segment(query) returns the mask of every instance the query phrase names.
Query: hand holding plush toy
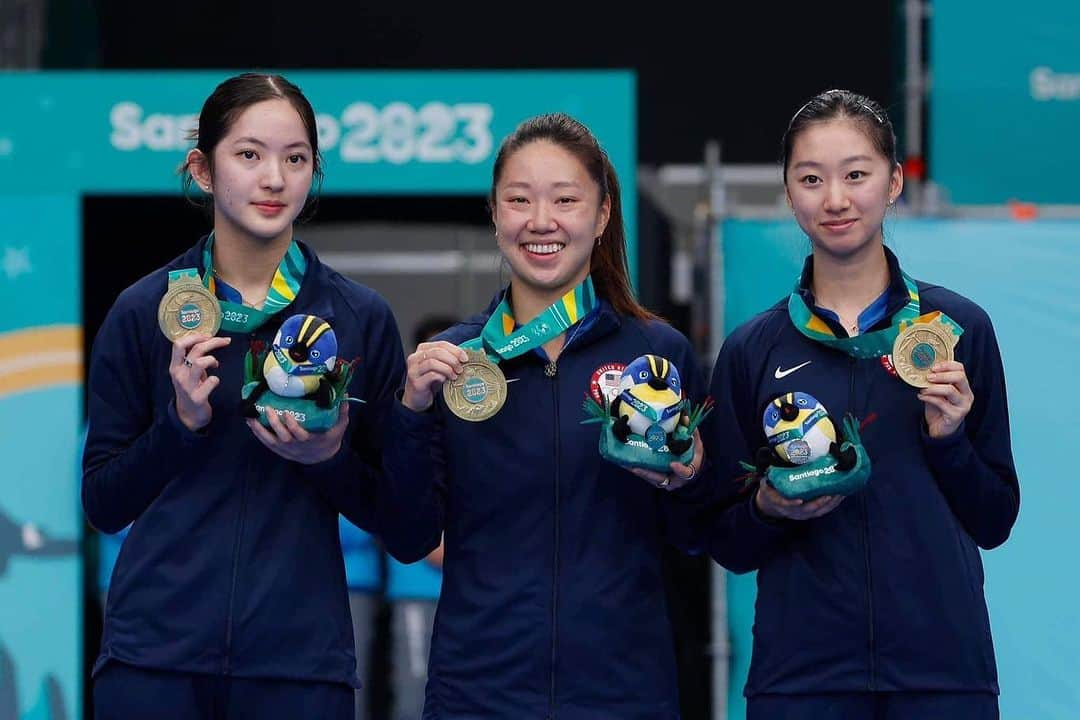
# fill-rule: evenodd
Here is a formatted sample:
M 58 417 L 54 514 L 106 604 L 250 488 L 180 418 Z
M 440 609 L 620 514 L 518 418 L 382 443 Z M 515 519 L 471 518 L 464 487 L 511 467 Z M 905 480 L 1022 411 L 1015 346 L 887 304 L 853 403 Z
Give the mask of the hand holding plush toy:
M 333 330 L 325 320 L 313 315 L 294 315 L 286 320 L 278 331 L 268 352 L 254 346 L 247 356 L 245 382 L 242 392 L 245 416 L 259 419 L 262 425 L 269 427 L 266 415 L 267 410 L 289 414 L 307 431 L 325 431 L 337 420 L 339 403 L 348 400 L 346 391 L 355 363 L 337 361 L 338 343 Z
M 859 434 L 859 424 L 853 416 L 846 416 L 841 423 L 835 422 L 823 405 L 811 395 L 801 392 L 790 392 L 775 398 L 764 410 L 762 422 L 768 445 L 757 450 L 753 464 L 743 463 L 753 478 L 764 478 L 784 499 L 809 501 L 824 496 L 846 496 L 859 490 L 869 480 L 871 463 Z
M 582 423 L 602 423 L 599 448 L 602 457 L 622 466 L 667 473 L 672 462 L 689 463 L 694 456 L 693 432 L 711 409 L 711 399 L 691 411 L 689 402 L 683 395 L 679 372 L 668 359 L 655 355 L 644 355 L 631 362 L 622 372 L 618 395 L 604 407 L 591 397 L 586 399 L 584 409 L 589 417 Z

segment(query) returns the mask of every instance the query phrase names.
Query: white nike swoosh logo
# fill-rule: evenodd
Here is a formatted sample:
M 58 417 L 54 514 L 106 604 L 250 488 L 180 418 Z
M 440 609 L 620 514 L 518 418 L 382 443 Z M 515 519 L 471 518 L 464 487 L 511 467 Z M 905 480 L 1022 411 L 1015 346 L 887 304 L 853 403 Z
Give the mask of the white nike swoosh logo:
M 801 364 L 785 370 L 781 370 L 781 367 L 778 365 L 774 373 L 774 377 L 779 380 L 810 364 L 813 361 L 807 361 Z

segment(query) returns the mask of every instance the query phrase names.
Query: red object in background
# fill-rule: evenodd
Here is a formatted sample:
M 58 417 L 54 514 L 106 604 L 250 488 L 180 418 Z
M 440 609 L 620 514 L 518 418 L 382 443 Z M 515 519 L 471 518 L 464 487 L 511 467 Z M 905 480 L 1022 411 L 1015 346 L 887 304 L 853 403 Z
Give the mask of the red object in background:
M 1038 215 L 1037 204 L 1015 200 L 1010 200 L 1007 204 L 1009 208 L 1010 215 L 1014 220 L 1021 221 L 1031 221 L 1037 219 Z
M 905 159 L 903 163 L 903 169 L 905 178 L 912 180 L 919 181 L 925 179 L 926 169 L 926 164 L 924 158 L 920 156 L 912 156 Z

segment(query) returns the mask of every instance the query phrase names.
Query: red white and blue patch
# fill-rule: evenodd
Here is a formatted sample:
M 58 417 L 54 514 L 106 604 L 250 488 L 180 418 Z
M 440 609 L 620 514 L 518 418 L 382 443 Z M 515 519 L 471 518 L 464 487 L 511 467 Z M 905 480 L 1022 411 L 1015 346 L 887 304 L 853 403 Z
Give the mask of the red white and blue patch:
M 627 365 L 620 363 L 607 363 L 596 369 L 590 378 L 589 393 L 593 400 L 602 406 L 609 405 L 618 396 L 622 373 Z

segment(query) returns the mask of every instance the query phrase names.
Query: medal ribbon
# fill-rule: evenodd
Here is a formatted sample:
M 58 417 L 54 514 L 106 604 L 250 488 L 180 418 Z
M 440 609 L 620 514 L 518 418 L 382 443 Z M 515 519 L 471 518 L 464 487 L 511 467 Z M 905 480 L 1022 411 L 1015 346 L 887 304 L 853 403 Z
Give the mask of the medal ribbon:
M 262 309 L 255 309 L 243 304 L 240 293 L 214 275 L 212 263 L 213 232 L 207 241 L 203 254 L 204 275 L 202 279 L 204 286 L 218 298 L 222 311 L 222 330 L 240 333 L 250 333 L 268 321 L 271 317 L 290 304 L 298 294 L 308 264 L 297 242 L 293 240 L 276 270 Z M 187 270 L 175 272 L 193 272 Z
M 920 297 L 916 283 L 903 271 L 902 276 L 908 292 L 908 302 L 892 316 L 890 327 L 852 337 L 837 337 L 827 323 L 811 311 L 800 294 L 798 280 L 788 302 L 789 317 L 796 329 L 806 337 L 860 359 L 865 359 L 891 355 L 894 343 L 900 332 L 911 324 L 937 322 L 949 330 L 954 337 L 953 345 L 963 331 L 960 325 L 938 310 L 920 316 Z
M 272 351 L 278 363 L 287 374 L 299 376 L 325 374 L 328 370 L 325 363 L 302 365 L 298 365 L 277 347 L 273 347 Z
M 584 281 L 564 295 L 527 324 L 515 330 L 515 323 L 509 302 L 509 290 L 484 326 L 480 336 L 462 343 L 461 347 L 468 350 L 484 350 L 493 363 L 519 356 L 541 346 L 562 334 L 596 307 L 597 301 L 591 277 L 587 277 Z
M 827 413 L 824 409 L 819 407 L 808 416 L 802 423 L 801 427 L 794 427 L 777 433 L 769 438 L 769 444 L 775 446 L 793 439 L 802 439 L 807 429 L 813 426 L 816 421 L 822 418 L 827 417 Z
M 643 415 L 654 423 L 661 423 L 670 418 L 682 412 L 687 401 L 684 399 L 672 406 L 665 408 L 662 414 L 657 412 L 652 406 L 627 392 L 618 395 L 620 400 L 628 404 L 637 412 Z

